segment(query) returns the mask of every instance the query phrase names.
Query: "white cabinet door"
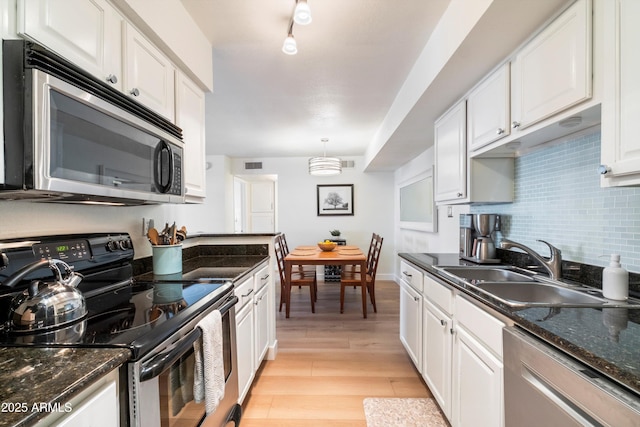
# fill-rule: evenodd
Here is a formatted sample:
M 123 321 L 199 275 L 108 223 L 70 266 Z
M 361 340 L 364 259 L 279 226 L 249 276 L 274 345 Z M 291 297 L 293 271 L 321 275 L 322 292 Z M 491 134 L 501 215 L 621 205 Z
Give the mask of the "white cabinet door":
M 494 72 L 469 93 L 467 101 L 467 138 L 469 151 L 473 151 L 510 134 L 510 67 L 508 62 Z
M 124 26 L 125 30 L 124 42 L 125 50 L 123 91 L 139 102 L 173 122 L 175 121 L 175 68 L 159 49 L 152 44 L 138 31 L 128 23 Z
M 503 391 L 503 367 L 502 362 L 492 355 L 481 343 L 477 341 L 462 327 L 458 326 L 455 331 L 454 355 L 453 360 L 452 425 L 458 427 L 492 426 L 499 427 L 504 425 Z
M 450 201 L 454 203 L 467 197 L 467 162 L 466 139 L 466 102 L 462 100 L 435 122 L 434 148 L 435 166 L 435 191 L 434 198 L 436 202 Z
M 602 107 L 602 123 L 601 156 L 602 164 L 610 170 L 602 176 L 601 186 L 640 185 L 640 139 L 635 128 L 635 121 L 640 115 L 640 56 L 638 52 L 640 47 L 640 3 L 636 0 L 613 0 L 605 2 L 604 10 L 605 43 L 604 50 L 604 93 Z
M 269 311 L 268 296 L 269 286 L 265 286 L 256 293 L 254 298 L 255 346 L 255 368 L 258 368 L 266 354 L 268 348 L 269 334 L 269 319 L 268 315 Z
M 423 377 L 434 397 L 447 417 L 451 420 L 451 360 L 453 340 L 451 330 L 453 326 L 451 317 L 447 315 L 440 310 L 426 298 L 424 298 L 423 307 L 424 329 L 423 338 Z
M 406 283 L 402 281 L 400 283 L 400 339 L 419 372 L 422 372 L 422 296 Z
M 591 97 L 592 76 L 591 57 L 591 0 L 579 0 L 549 25 L 517 54 L 512 66 L 512 127 L 522 129 L 581 102 Z
M 109 83 L 119 90 L 122 86 L 122 51 L 121 34 L 124 20 L 114 8 L 105 0 L 25 0 L 18 3 L 19 7 L 18 32 L 26 37 L 48 48 L 101 80 Z
M 187 201 L 192 202 L 202 202 L 206 195 L 205 156 L 205 96 L 203 91 L 182 73 L 178 72 L 176 78 L 176 124 L 183 130 L 184 152 L 184 176 Z
M 254 321 L 253 314 L 253 305 L 250 303 L 244 306 L 240 311 L 236 313 L 237 361 L 238 375 L 239 397 L 238 403 L 242 403 L 250 387 L 254 377 L 254 346 L 253 325 Z

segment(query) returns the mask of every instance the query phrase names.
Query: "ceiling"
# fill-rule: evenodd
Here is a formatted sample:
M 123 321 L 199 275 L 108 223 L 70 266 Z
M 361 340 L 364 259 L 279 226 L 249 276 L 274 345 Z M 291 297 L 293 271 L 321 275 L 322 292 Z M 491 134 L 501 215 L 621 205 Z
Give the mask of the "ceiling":
M 207 94 L 206 107 L 207 154 L 249 158 L 322 155 L 325 145 L 320 139 L 327 138 L 326 151 L 328 155 L 363 156 L 380 135 L 380 129 L 389 118 L 392 106 L 441 17 L 450 4 L 474 0 L 308 0 L 314 22 L 306 26 L 294 25 L 293 31 L 298 47 L 298 55 L 288 56 L 281 51 L 296 0 L 180 0 L 213 46 L 214 92 Z M 485 0 L 491 5 L 455 54 L 399 122 L 367 159 L 369 170 L 392 170 L 424 151 L 432 144 L 433 120 L 516 47 L 567 0 Z

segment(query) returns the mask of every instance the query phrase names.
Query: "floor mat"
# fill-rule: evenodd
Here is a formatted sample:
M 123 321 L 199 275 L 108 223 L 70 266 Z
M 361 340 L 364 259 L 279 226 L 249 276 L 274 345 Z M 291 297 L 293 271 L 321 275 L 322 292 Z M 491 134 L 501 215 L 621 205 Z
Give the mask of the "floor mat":
M 367 427 L 448 427 L 448 424 L 441 413 L 439 408 L 432 398 L 365 398 L 363 402 L 366 419 L 367 423 Z

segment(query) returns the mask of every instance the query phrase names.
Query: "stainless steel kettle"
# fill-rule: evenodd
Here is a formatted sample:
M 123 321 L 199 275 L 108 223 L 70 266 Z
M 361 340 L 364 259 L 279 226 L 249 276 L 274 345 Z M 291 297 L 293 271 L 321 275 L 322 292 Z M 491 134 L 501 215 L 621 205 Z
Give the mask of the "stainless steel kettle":
M 77 288 L 83 277 L 79 273 L 75 273 L 71 267 L 63 261 L 56 259 L 38 261 L 28 265 L 17 271 L 4 282 L 4 286 L 13 287 L 28 274 L 40 268 L 47 266 L 51 269 L 55 277 L 55 282 L 47 282 L 38 280 L 32 281 L 26 290 L 14 297 L 10 305 L 9 328 L 15 331 L 33 332 L 43 330 L 47 330 L 68 325 L 82 319 L 87 315 L 86 303 L 83 295 Z

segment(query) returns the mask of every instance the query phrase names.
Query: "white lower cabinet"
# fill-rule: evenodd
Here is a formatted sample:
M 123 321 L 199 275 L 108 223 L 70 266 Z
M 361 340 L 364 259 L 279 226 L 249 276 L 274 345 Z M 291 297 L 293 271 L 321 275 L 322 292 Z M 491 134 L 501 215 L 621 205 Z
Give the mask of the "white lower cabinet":
M 434 397 L 447 417 L 451 419 L 451 371 L 453 334 L 451 334 L 452 324 L 452 318 L 439 309 L 425 297 L 423 304 L 423 354 L 422 375 Z
M 453 376 L 452 385 L 452 413 L 451 422 L 453 426 L 504 426 L 503 403 L 503 366 L 502 361 L 496 357 L 479 341 L 474 338 L 461 324 L 455 329 L 454 348 L 452 372 Z
M 400 287 L 400 339 L 412 360 L 418 371 L 422 372 L 422 295 L 405 282 L 401 280 Z
M 401 340 L 439 405 L 453 427 L 474 426 L 486 426 L 499 427 L 504 425 L 503 364 L 502 359 L 502 328 L 513 323 L 505 317 L 469 297 L 426 271 L 422 270 L 424 289 L 417 297 L 422 297 L 421 316 L 416 317 L 412 312 L 413 308 L 411 303 L 416 297 L 415 290 L 400 280 L 400 322 Z M 416 352 L 411 343 L 418 341 L 422 344 L 420 364 L 415 361 Z M 413 338 L 412 331 L 422 331 L 422 340 Z
M 71 411 L 61 417 L 61 413 L 52 412 L 51 414 L 39 421 L 36 426 L 81 427 L 89 426 L 102 427 L 116 427 L 120 425 L 119 376 L 119 370 L 115 369 L 81 392 L 70 401 L 62 405 L 62 407 Z
M 235 294 L 239 301 L 236 308 L 236 330 L 237 352 L 238 383 L 239 387 L 239 402 L 242 402 L 247 393 L 254 378 L 254 313 L 252 301 L 253 291 L 253 279 L 249 278 L 238 285 L 235 290 Z
M 268 296 L 269 286 L 266 286 L 269 281 L 268 267 L 264 267 L 254 275 L 254 288 L 256 289 L 254 297 L 254 304 L 255 354 L 255 369 L 259 367 L 267 352 L 269 340 L 269 307 Z
M 235 294 L 239 300 L 236 309 L 236 330 L 238 369 L 239 403 L 243 402 L 250 388 L 259 367 L 267 352 L 269 343 L 269 312 L 275 307 L 269 303 L 269 294 L 271 279 L 269 272 L 269 264 L 264 264 L 243 281 L 236 285 Z

